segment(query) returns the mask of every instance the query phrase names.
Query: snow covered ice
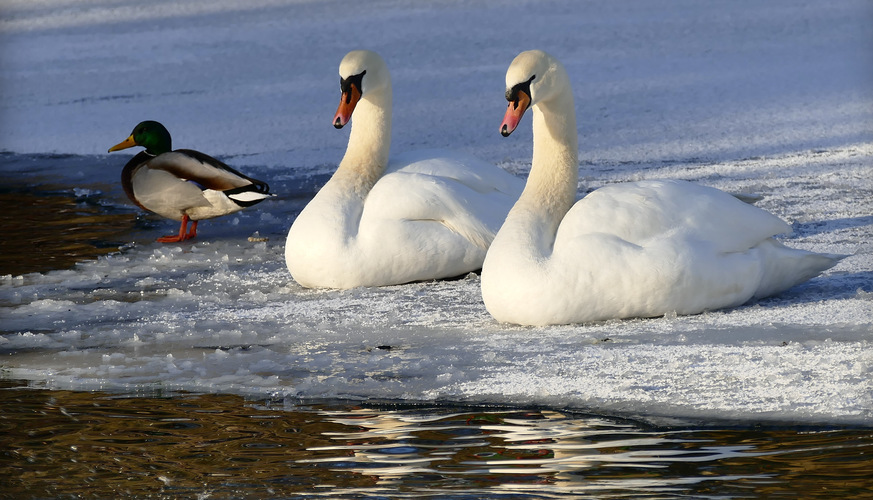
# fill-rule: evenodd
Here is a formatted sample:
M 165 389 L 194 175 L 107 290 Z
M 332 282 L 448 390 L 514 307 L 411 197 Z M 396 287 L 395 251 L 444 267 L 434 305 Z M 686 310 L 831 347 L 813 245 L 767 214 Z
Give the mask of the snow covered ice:
M 794 2 L 689 3 L 660 0 L 652 2 L 372 2 L 351 11 L 339 1 L 156 2 L 149 9 L 131 0 L 78 4 L 60 0 L 3 0 L 0 10 L 0 150 L 20 155 L 55 153 L 79 155 L 73 167 L 50 172 L 70 192 L 112 206 L 128 206 L 117 177 L 129 154 L 102 155 L 140 121 L 154 118 L 168 126 L 176 146 L 202 150 L 269 184 L 279 196 L 238 214 L 205 222 L 193 244 L 153 244 L 154 237 L 172 232 L 176 222 L 161 222 L 123 251 L 59 271 L 0 277 L 1 375 L 56 389 L 207 391 L 293 399 L 360 398 L 540 405 L 667 416 L 873 423 L 873 178 L 870 159 L 873 154 L 873 4 L 863 1 L 798 5 Z M 573 81 L 579 120 L 581 193 L 608 183 L 657 178 L 682 178 L 733 192 L 761 194 L 759 205 L 790 222 L 796 231 L 784 240 L 796 248 L 852 255 L 823 275 L 778 296 L 736 308 L 695 315 L 528 329 L 496 323 L 483 308 L 476 274 L 454 281 L 344 291 L 306 290 L 295 283 L 285 269 L 282 245 L 293 217 L 340 160 L 349 133 L 330 126 L 339 96 L 337 66 L 344 53 L 359 47 L 378 51 L 390 65 L 395 91 L 393 151 L 441 147 L 466 151 L 524 177 L 531 163 L 530 119 L 509 139 L 497 130 L 505 108 L 503 74 L 518 51 L 544 48 L 563 60 Z M 37 175 L 19 162 L 1 171 L 3 178 Z

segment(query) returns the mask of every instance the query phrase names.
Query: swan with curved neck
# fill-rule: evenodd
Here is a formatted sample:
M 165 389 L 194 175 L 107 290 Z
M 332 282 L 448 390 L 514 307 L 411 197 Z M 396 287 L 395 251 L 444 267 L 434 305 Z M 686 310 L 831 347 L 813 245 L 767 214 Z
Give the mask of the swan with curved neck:
M 296 281 L 306 287 L 343 288 L 392 285 L 424 280 L 456 277 L 481 268 L 487 249 L 509 210 L 523 188 L 523 181 L 495 166 L 459 153 L 444 151 L 412 152 L 389 159 L 391 137 L 392 91 L 390 76 L 385 62 L 378 54 L 368 51 L 352 51 L 344 57 L 339 68 L 342 96 L 332 124 L 338 129 L 353 121 L 346 152 L 334 174 L 294 221 L 287 238 L 285 255 L 287 267 Z
M 533 160 L 526 187 L 493 241 L 483 266 L 481 281 L 483 299 L 488 311 L 499 321 L 529 325 L 578 323 L 618 318 L 658 316 L 671 313 L 693 314 L 708 310 L 741 305 L 751 299 L 775 294 L 813 277 L 836 264 L 842 256 L 818 254 L 786 247 L 771 237 L 791 231 L 789 226 L 777 217 L 718 190 L 682 181 L 646 181 L 605 186 L 576 201 L 578 174 L 578 143 L 573 97 L 567 72 L 558 60 L 540 50 L 519 53 L 506 73 L 508 107 L 500 131 L 506 137 L 515 130 L 527 108 L 533 115 Z

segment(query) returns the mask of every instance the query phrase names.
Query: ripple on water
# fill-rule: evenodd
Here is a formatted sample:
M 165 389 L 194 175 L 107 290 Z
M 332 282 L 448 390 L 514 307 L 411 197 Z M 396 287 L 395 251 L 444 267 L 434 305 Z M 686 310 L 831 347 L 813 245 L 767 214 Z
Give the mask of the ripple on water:
M 873 431 L 867 429 L 782 426 L 683 425 L 652 425 L 636 419 L 531 409 L 377 405 L 362 407 L 340 402 L 290 407 L 280 402 L 256 402 L 229 395 L 186 395 L 133 397 L 100 393 L 23 389 L 8 380 L 0 394 L 0 436 L 4 491 L 14 497 L 76 495 L 85 497 L 210 495 L 215 498 L 249 495 L 313 495 L 337 498 L 428 495 L 432 498 L 511 496 L 515 498 L 557 498 L 569 493 L 621 498 L 662 498 L 678 496 L 765 497 L 802 494 L 807 498 L 851 497 L 870 490 L 869 457 L 873 450 Z

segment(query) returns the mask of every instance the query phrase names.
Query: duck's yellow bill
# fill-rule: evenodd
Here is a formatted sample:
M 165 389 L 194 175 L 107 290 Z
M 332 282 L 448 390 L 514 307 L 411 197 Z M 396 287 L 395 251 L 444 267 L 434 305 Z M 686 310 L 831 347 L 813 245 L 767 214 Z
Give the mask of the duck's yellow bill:
M 112 152 L 125 149 L 136 146 L 133 135 L 132 135 L 120 143 L 116 145 L 109 148 L 108 152 Z

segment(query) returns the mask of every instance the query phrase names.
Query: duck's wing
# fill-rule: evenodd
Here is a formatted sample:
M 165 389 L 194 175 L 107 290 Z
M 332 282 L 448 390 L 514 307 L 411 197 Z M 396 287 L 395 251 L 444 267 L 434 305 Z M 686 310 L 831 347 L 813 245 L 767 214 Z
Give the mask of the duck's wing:
M 181 179 L 192 181 L 205 188 L 220 191 L 224 191 L 253 186 L 258 193 L 269 193 L 269 188 L 267 184 L 242 174 L 219 160 L 200 152 L 186 149 L 181 149 L 159 155 L 151 160 L 147 166 L 151 169 L 163 170 Z

